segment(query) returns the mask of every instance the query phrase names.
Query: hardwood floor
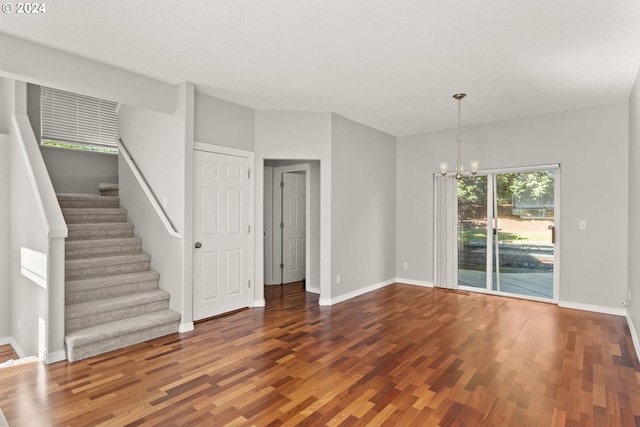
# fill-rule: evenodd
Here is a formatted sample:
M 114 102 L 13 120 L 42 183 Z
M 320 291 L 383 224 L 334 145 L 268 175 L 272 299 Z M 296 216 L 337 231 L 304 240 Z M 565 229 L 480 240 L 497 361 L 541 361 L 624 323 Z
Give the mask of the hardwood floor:
M 554 305 L 501 297 L 396 284 L 330 307 L 317 306 L 317 296 L 304 293 L 299 285 L 266 288 L 267 307 L 247 310 L 198 324 L 192 333 L 177 334 L 74 363 L 62 362 L 46 366 L 36 362 L 0 369 L 0 406 L 11 426 L 212 426 L 235 425 L 276 426 L 342 426 L 365 425 L 417 426 L 625 426 L 640 425 L 640 366 L 634 350 L 625 318 L 559 308 Z
M 8 345 L 0 345 L 0 364 L 1 364 L 10 360 L 15 360 L 19 358 L 19 357 L 11 345 L 7 344 Z

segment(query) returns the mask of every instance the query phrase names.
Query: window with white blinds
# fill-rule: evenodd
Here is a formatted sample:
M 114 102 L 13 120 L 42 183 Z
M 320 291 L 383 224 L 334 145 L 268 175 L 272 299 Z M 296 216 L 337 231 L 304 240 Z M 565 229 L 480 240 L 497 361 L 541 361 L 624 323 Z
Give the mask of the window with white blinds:
M 41 107 L 42 141 L 46 140 L 65 143 L 69 143 L 73 145 L 116 148 L 115 138 L 118 134 L 118 125 L 116 111 L 117 102 L 100 99 L 47 87 L 41 87 Z

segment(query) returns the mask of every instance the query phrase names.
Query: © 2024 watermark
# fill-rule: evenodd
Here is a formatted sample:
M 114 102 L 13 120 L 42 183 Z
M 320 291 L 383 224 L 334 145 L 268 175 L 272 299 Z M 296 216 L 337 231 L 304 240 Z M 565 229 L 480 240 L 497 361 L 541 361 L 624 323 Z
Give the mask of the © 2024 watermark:
M 7 2 L 2 4 L 1 9 L 6 14 L 42 14 L 46 13 L 46 3 L 29 2 L 25 3 L 20 2 L 16 3 Z

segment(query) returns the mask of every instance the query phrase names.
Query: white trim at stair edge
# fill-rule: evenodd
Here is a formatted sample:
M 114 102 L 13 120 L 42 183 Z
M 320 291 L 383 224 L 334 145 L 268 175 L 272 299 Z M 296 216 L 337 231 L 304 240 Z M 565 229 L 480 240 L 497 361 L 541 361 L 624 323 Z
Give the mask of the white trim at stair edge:
M 180 323 L 178 327 L 178 332 L 180 333 L 184 333 L 189 332 L 194 330 L 194 323 L 192 322 L 188 322 L 184 323 Z
M 640 341 L 639 341 L 637 333 L 630 315 L 627 309 L 626 317 L 628 325 L 636 353 L 636 357 L 640 357 Z
M 44 364 L 50 364 L 58 362 L 65 360 L 67 360 L 66 353 L 64 350 L 60 350 L 52 353 L 44 352 L 42 360 Z

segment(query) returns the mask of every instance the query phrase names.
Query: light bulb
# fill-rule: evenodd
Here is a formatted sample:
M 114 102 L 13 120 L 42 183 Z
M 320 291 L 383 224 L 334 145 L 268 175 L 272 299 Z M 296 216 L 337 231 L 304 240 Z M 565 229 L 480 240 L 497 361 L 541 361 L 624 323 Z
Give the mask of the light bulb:
M 444 175 L 447 173 L 448 168 L 448 164 L 445 162 L 441 162 L 440 165 L 439 164 L 441 174 Z
M 472 160 L 470 163 L 470 169 L 473 174 L 477 173 L 479 169 L 479 162 L 476 160 Z

